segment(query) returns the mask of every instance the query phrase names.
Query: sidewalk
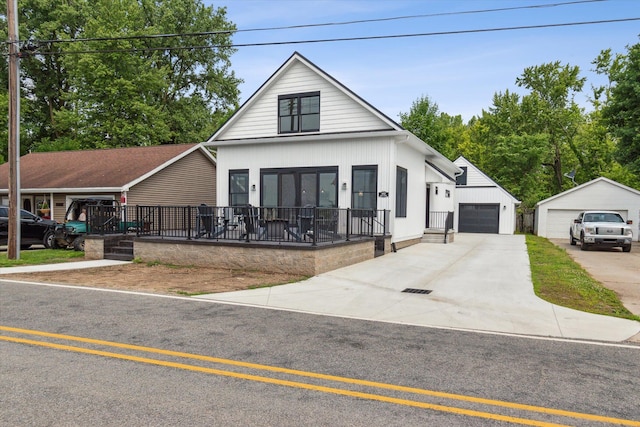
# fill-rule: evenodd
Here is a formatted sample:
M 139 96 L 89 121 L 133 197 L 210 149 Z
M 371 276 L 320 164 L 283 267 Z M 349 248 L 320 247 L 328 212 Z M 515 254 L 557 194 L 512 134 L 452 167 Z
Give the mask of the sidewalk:
M 424 326 L 467 329 L 517 334 L 608 341 L 625 341 L 635 336 L 634 341 L 640 342 L 640 322 L 586 313 L 550 304 L 535 296 L 531 280 L 529 262 L 524 236 L 458 234 L 453 244 L 418 244 L 378 258 L 316 276 L 303 282 L 267 288 L 198 296 L 199 299 L 311 313 Z M 430 294 L 404 293 L 406 288 L 430 290 Z
M 79 269 L 101 267 L 131 263 L 127 261 L 107 260 L 93 260 L 89 261 L 66 262 L 54 264 L 34 265 L 28 265 L 12 267 L 6 267 L 0 268 L 0 275 L 6 274 L 39 272 L 56 271 Z

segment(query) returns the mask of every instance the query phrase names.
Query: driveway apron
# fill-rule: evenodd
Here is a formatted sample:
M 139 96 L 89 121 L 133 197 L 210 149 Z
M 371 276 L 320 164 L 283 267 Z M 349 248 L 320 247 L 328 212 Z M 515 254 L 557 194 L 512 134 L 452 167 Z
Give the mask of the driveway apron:
M 622 341 L 640 333 L 640 322 L 586 313 L 550 304 L 535 296 L 531 280 L 530 267 L 524 235 L 468 234 L 456 234 L 454 244 L 417 244 L 371 260 L 322 274 L 298 283 L 267 288 L 198 296 L 203 299 L 319 314 L 425 326 L 544 336 L 611 341 Z M 430 293 L 408 293 L 405 289 L 414 289 Z

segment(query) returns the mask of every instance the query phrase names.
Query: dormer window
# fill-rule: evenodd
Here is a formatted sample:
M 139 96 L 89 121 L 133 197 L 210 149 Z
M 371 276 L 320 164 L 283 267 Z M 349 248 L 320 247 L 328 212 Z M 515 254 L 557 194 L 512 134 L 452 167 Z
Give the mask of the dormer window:
M 279 133 L 294 133 L 319 131 L 320 119 L 320 92 L 307 93 L 287 95 L 282 95 L 278 97 L 278 101 L 279 107 L 278 111 Z

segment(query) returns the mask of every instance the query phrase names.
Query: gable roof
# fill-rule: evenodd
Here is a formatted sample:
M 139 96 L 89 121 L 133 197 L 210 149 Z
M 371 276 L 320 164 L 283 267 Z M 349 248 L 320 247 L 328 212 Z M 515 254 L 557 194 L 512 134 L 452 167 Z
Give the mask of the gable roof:
M 500 190 L 506 195 L 513 200 L 514 203 L 519 204 L 522 202 L 515 198 L 512 194 L 497 183 L 489 177 L 483 172 L 478 167 L 463 156 L 459 156 L 454 162 L 455 165 L 459 167 L 462 166 L 466 166 L 473 169 L 477 173 L 486 180 L 489 185 L 494 186 Z M 473 188 L 473 186 L 459 186 L 466 188 Z M 467 169 L 467 175 L 469 172 Z
M 605 183 L 619 188 L 628 191 L 637 196 L 640 196 L 640 191 L 637 190 L 607 178 L 603 177 L 599 177 L 568 190 L 565 191 L 538 202 L 535 206 L 538 206 L 562 197 L 569 194 L 576 192 L 600 182 L 604 182 Z
M 294 67 L 301 64 L 309 70 L 315 75 L 357 104 L 371 115 L 377 118 L 382 124 L 385 130 L 403 130 L 402 126 L 400 125 L 357 95 L 337 80 L 310 61 L 298 52 L 294 52 L 284 64 L 280 66 L 236 112 L 204 143 L 210 145 L 221 141 L 221 136 L 241 120 L 244 115 L 263 97 L 261 96 L 279 82 L 285 74 Z
M 70 151 L 30 153 L 20 158 L 20 186 L 22 190 L 54 191 L 61 189 L 103 189 L 113 191 L 125 190 L 199 149 L 215 164 L 215 158 L 200 144 L 174 144 L 153 146 Z M 0 165 L 0 189 L 8 189 L 8 180 L 9 164 Z

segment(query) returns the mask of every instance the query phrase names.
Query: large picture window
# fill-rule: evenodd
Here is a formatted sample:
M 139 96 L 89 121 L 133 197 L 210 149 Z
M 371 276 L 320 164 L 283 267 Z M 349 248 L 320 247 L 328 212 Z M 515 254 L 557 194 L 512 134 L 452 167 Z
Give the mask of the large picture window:
M 371 166 L 354 166 L 352 170 L 352 209 L 361 210 L 377 210 L 377 165 L 373 165 Z
M 337 207 L 337 167 L 266 169 L 261 170 L 261 206 L 270 207 L 299 207 L 309 205 L 320 207 Z
M 407 217 L 407 202 L 408 174 L 407 170 L 401 167 L 397 167 L 396 186 L 396 217 Z
M 249 170 L 231 170 L 229 173 L 229 202 L 231 206 L 243 206 L 249 203 Z
M 282 95 L 278 97 L 278 115 L 279 133 L 293 133 L 318 131 L 320 126 L 320 92 L 287 95 Z

